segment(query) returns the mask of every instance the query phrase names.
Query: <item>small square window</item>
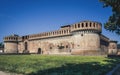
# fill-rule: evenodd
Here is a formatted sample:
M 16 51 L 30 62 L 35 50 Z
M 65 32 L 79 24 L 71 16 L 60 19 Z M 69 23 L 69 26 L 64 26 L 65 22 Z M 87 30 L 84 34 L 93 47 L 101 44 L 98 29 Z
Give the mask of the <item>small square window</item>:
M 83 36 L 83 34 L 80 35 Z

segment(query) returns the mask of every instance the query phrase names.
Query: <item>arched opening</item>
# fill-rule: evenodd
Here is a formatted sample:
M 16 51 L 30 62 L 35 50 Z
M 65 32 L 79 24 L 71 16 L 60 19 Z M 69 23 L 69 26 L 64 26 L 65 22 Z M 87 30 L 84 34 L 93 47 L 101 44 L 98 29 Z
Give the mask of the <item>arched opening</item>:
M 25 50 L 28 50 L 28 45 L 26 41 L 25 44 Z
M 90 21 L 90 28 L 92 24 Z
M 84 24 L 82 22 L 82 27 L 84 27 Z
M 78 28 L 80 28 L 80 24 L 78 24 Z
M 26 41 L 24 44 L 24 48 L 23 53 L 29 53 L 28 47 L 28 43 Z
M 36 53 L 41 54 L 42 54 L 41 48 L 38 48 L 38 52 Z
M 83 36 L 83 34 L 80 35 Z
M 68 45 L 66 45 L 66 48 L 68 48 Z
M 95 27 L 95 23 L 93 23 L 94 28 Z
M 88 27 L 88 23 L 86 23 L 86 27 Z

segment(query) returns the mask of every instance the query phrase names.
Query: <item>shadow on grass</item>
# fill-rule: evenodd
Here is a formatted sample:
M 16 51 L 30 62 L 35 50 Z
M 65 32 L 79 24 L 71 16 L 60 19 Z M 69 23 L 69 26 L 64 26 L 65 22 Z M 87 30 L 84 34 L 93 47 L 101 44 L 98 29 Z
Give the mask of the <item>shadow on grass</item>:
M 98 62 L 88 62 L 76 64 L 74 63 L 67 63 L 63 65 L 60 67 L 52 68 L 44 70 L 37 71 L 36 73 L 31 73 L 26 75 L 104 75 L 111 70 L 112 70 L 113 67 L 120 62 L 120 60 L 117 59 L 119 58 L 108 58 L 111 60 L 103 60 L 105 61 L 109 64 L 102 64 Z

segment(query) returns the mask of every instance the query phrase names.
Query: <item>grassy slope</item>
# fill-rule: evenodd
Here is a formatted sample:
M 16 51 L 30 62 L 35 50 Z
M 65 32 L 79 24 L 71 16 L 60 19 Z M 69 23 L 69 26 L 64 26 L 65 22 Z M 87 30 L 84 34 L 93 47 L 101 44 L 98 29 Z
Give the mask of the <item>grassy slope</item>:
M 120 59 L 113 59 L 107 58 L 100 56 L 55 56 L 55 55 L 53 56 L 49 55 L 51 56 L 43 55 L 20 55 L 22 56 L 18 55 L 1 55 L 0 58 L 0 70 L 13 72 L 18 73 L 22 73 L 28 75 L 103 75 L 105 74 L 110 70 L 118 63 L 120 62 Z

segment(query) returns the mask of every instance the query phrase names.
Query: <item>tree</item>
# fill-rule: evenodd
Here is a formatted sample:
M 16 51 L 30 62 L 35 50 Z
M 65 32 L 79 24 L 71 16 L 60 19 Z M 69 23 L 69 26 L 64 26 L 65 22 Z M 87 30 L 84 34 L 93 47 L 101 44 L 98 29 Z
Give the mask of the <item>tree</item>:
M 0 42 L 0 48 L 4 48 L 4 46 L 3 42 Z
M 99 1 L 103 3 L 103 7 L 108 7 L 109 5 L 112 9 L 112 13 L 113 12 L 111 16 L 109 17 L 108 21 L 104 24 L 104 28 L 107 30 L 114 32 L 119 35 L 120 35 L 120 0 L 101 0 Z
M 118 43 L 117 48 L 120 49 L 120 44 L 119 45 Z

